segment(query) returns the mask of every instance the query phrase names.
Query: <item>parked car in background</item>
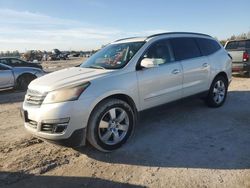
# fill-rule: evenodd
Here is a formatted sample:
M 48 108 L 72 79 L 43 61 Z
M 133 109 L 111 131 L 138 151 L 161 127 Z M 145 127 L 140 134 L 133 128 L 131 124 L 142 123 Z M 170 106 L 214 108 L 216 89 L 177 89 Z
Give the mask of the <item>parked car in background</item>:
M 68 53 L 64 53 L 57 49 L 53 49 L 51 54 L 48 55 L 48 60 L 52 61 L 59 60 L 64 60 L 68 59 L 68 55 L 70 55 Z
M 4 58 L 0 58 L 0 63 L 13 67 L 32 67 L 36 68 L 43 69 L 41 65 L 37 63 L 33 63 L 22 60 L 17 58 L 7 57 L 2 57 Z
M 81 55 L 80 52 L 71 52 L 69 56 L 72 57 L 79 57 Z
M 98 51 L 79 67 L 74 67 L 51 73 L 31 82 L 26 95 L 22 110 L 25 128 L 36 136 L 49 140 L 72 145 L 85 145 L 86 138 L 91 145 L 104 152 L 115 150 L 123 145 L 131 135 L 136 124 L 138 112 L 183 98 L 199 94 L 210 107 L 221 107 L 226 99 L 228 86 L 231 80 L 232 61 L 227 52 L 213 37 L 203 34 L 174 32 L 160 34 L 139 38 L 122 39 L 114 42 Z
M 28 86 L 30 82 L 36 78 L 41 76 L 45 74 L 45 72 L 43 71 L 41 66 L 36 64 L 30 63 L 28 63 L 19 59 L 13 58 L 0 58 L 0 90 L 4 90 L 16 88 L 17 89 L 23 90 L 27 89 Z
M 225 48 L 228 52 L 231 55 L 233 64 L 232 67 L 232 71 L 235 72 L 246 72 L 250 77 L 250 39 L 246 40 L 237 40 L 229 41 L 225 44 Z

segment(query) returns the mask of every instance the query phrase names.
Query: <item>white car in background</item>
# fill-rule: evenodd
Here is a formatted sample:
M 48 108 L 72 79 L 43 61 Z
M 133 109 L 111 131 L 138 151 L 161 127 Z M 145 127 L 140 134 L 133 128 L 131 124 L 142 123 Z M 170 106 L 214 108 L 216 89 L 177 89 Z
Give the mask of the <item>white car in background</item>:
M 152 35 L 148 37 L 121 39 L 110 44 L 92 56 L 79 67 L 69 68 L 52 73 L 35 80 L 29 85 L 23 106 L 23 114 L 26 129 L 33 134 L 41 138 L 66 144 L 76 145 L 84 145 L 87 139 L 92 146 L 102 151 L 112 151 L 122 146 L 131 135 L 136 124 L 138 112 L 190 96 L 201 94 L 208 106 L 213 107 L 219 107 L 225 102 L 228 86 L 231 80 L 232 61 L 225 49 L 213 38 L 204 34 L 175 32 Z

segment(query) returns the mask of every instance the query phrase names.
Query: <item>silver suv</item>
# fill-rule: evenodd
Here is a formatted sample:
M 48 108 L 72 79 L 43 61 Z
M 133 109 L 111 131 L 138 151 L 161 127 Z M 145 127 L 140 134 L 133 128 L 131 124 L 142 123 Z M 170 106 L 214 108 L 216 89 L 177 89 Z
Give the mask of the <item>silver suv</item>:
M 219 107 L 225 102 L 228 86 L 231 80 L 231 60 L 224 48 L 213 38 L 205 34 L 189 33 L 164 33 L 146 37 L 121 39 L 110 44 L 92 56 L 79 67 L 74 67 L 62 70 L 46 75 L 31 82 L 28 89 L 23 106 L 23 114 L 26 129 L 38 137 L 64 144 L 76 145 L 84 145 L 86 140 L 93 146 L 102 151 L 112 151 L 122 146 L 131 135 L 136 124 L 138 112 L 173 101 L 201 93 L 207 105 L 211 107 Z

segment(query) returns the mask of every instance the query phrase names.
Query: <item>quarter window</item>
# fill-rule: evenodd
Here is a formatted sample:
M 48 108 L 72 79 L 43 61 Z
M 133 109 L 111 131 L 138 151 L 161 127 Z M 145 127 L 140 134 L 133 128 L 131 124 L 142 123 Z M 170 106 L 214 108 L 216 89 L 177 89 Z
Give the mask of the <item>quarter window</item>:
M 171 43 L 174 51 L 175 57 L 177 61 L 193 58 L 200 57 L 201 55 L 201 53 L 197 45 L 195 40 L 192 38 L 173 38 L 175 39 L 171 39 Z
M 214 53 L 220 49 L 221 49 L 221 46 L 214 40 L 202 38 L 197 38 L 196 40 L 200 48 L 203 55 L 210 55 Z

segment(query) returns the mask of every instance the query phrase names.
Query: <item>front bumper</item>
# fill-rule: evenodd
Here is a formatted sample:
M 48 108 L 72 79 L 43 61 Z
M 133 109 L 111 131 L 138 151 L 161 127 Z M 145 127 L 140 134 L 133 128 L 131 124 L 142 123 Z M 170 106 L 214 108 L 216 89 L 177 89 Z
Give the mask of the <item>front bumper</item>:
M 24 102 L 22 108 L 22 114 L 24 121 L 24 125 L 27 130 L 32 134 L 38 137 L 54 142 L 60 143 L 64 143 L 64 145 L 84 145 L 86 137 L 86 129 L 90 112 L 89 111 L 89 102 L 86 100 L 80 100 L 76 101 L 71 101 L 59 103 L 49 104 L 43 104 L 40 106 L 33 106 Z M 53 128 L 60 126 L 59 132 Z M 51 123 L 45 123 L 49 121 Z

